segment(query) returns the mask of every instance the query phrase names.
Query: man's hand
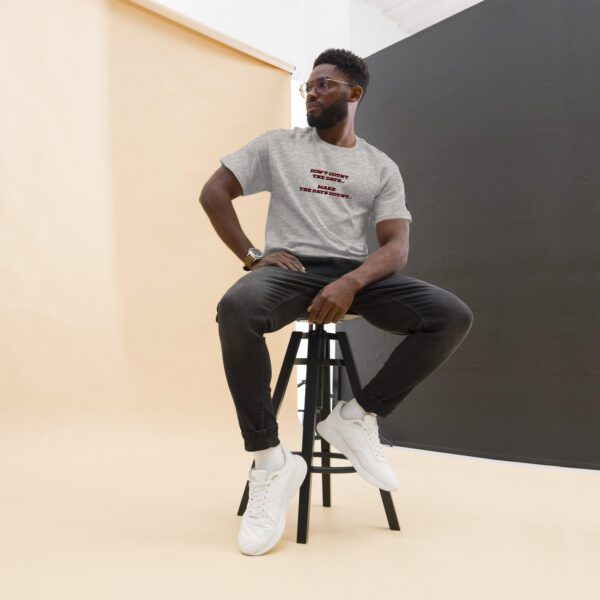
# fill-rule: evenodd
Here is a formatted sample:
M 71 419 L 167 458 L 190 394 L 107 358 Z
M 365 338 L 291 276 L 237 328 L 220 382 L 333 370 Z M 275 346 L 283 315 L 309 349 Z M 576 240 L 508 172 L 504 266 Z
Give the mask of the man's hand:
M 324 323 L 337 322 L 347 311 L 350 307 L 358 290 L 355 284 L 349 280 L 342 277 L 332 282 L 320 290 L 313 300 L 311 304 L 307 309 L 309 313 L 308 322 Z
M 287 269 L 302 271 L 306 270 L 298 258 L 288 252 L 282 251 L 268 254 L 254 263 L 250 269 L 252 271 L 265 266 L 280 266 Z

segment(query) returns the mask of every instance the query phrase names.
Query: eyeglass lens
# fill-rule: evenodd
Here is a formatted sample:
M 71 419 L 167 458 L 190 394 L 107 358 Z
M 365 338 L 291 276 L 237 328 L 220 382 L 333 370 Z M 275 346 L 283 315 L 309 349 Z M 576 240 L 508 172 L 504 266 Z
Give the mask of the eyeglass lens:
M 321 77 L 316 80 L 315 88 L 318 93 L 322 93 L 326 91 L 328 86 L 328 78 L 325 77 Z M 302 86 L 301 91 L 305 97 L 313 88 L 312 82 L 307 80 Z

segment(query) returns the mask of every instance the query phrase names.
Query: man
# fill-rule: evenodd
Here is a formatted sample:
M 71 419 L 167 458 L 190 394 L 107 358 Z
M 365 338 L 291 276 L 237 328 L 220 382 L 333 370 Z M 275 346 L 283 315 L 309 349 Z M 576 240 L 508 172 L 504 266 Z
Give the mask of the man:
M 387 491 L 397 490 L 398 480 L 379 443 L 377 416 L 387 417 L 416 385 L 428 376 L 458 348 L 472 326 L 473 314 L 466 304 L 446 290 L 398 272 L 407 264 L 411 215 L 406 205 L 403 181 L 397 165 L 387 155 L 354 134 L 354 117 L 368 87 L 369 75 L 366 62 L 348 50 L 327 49 L 315 61 L 308 81 L 300 87 L 306 101 L 308 127 L 270 130 L 237 151 L 221 158 L 222 165 L 203 187 L 200 200 L 219 236 L 244 264 L 247 271 L 224 295 L 217 306 L 217 320 L 226 377 L 233 398 L 246 450 L 254 454 L 255 466 L 249 473 L 249 501 L 238 536 L 239 550 L 250 555 L 265 554 L 277 543 L 283 533 L 288 505 L 307 474 L 307 463 L 280 443 L 270 390 L 271 365 L 264 334 L 278 330 L 302 316 L 315 323 L 335 323 L 348 311 L 358 314 L 381 330 L 408 335 L 370 382 L 350 402 L 339 401 L 328 417 L 317 425 L 318 434 L 345 455 L 365 481 Z M 266 190 L 271 191 L 264 253 L 254 247 L 241 228 L 232 204 L 233 198 Z M 366 238 L 370 222 L 375 225 L 380 248 L 368 256 Z

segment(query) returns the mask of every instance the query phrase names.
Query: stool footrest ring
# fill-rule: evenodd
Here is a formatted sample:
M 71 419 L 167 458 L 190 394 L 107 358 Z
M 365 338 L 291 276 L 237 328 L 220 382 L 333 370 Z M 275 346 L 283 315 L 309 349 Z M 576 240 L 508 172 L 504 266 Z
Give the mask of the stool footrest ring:
M 352 466 L 340 467 L 342 466 L 320 466 L 312 465 L 310 469 L 312 473 L 356 473 L 356 469 Z M 327 458 L 329 459 L 333 458 L 349 460 L 345 455 L 335 452 L 313 451 L 313 457 Z M 292 451 L 293 454 L 302 455 L 301 451 Z
M 356 473 L 355 467 L 321 467 L 312 465 L 310 469 L 312 473 L 327 474 L 331 473 L 335 474 L 342 473 Z
M 323 359 L 317 362 L 318 366 L 345 366 L 345 363 L 343 359 L 336 359 L 331 358 L 327 359 Z M 299 365 L 308 365 L 308 358 L 297 358 L 294 360 L 294 364 Z
M 313 457 L 330 458 L 337 458 L 347 460 L 349 460 L 344 454 L 335 452 L 323 451 L 313 451 Z M 296 454 L 302 456 L 302 451 L 291 451 L 292 454 Z

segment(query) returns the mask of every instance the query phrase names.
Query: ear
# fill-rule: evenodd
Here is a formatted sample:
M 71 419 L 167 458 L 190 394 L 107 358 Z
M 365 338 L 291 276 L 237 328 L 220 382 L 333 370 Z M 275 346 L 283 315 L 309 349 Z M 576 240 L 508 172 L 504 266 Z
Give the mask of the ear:
M 353 102 L 358 102 L 362 96 L 364 91 L 362 87 L 359 85 L 357 85 L 353 87 L 352 86 L 350 95 L 348 101 Z

